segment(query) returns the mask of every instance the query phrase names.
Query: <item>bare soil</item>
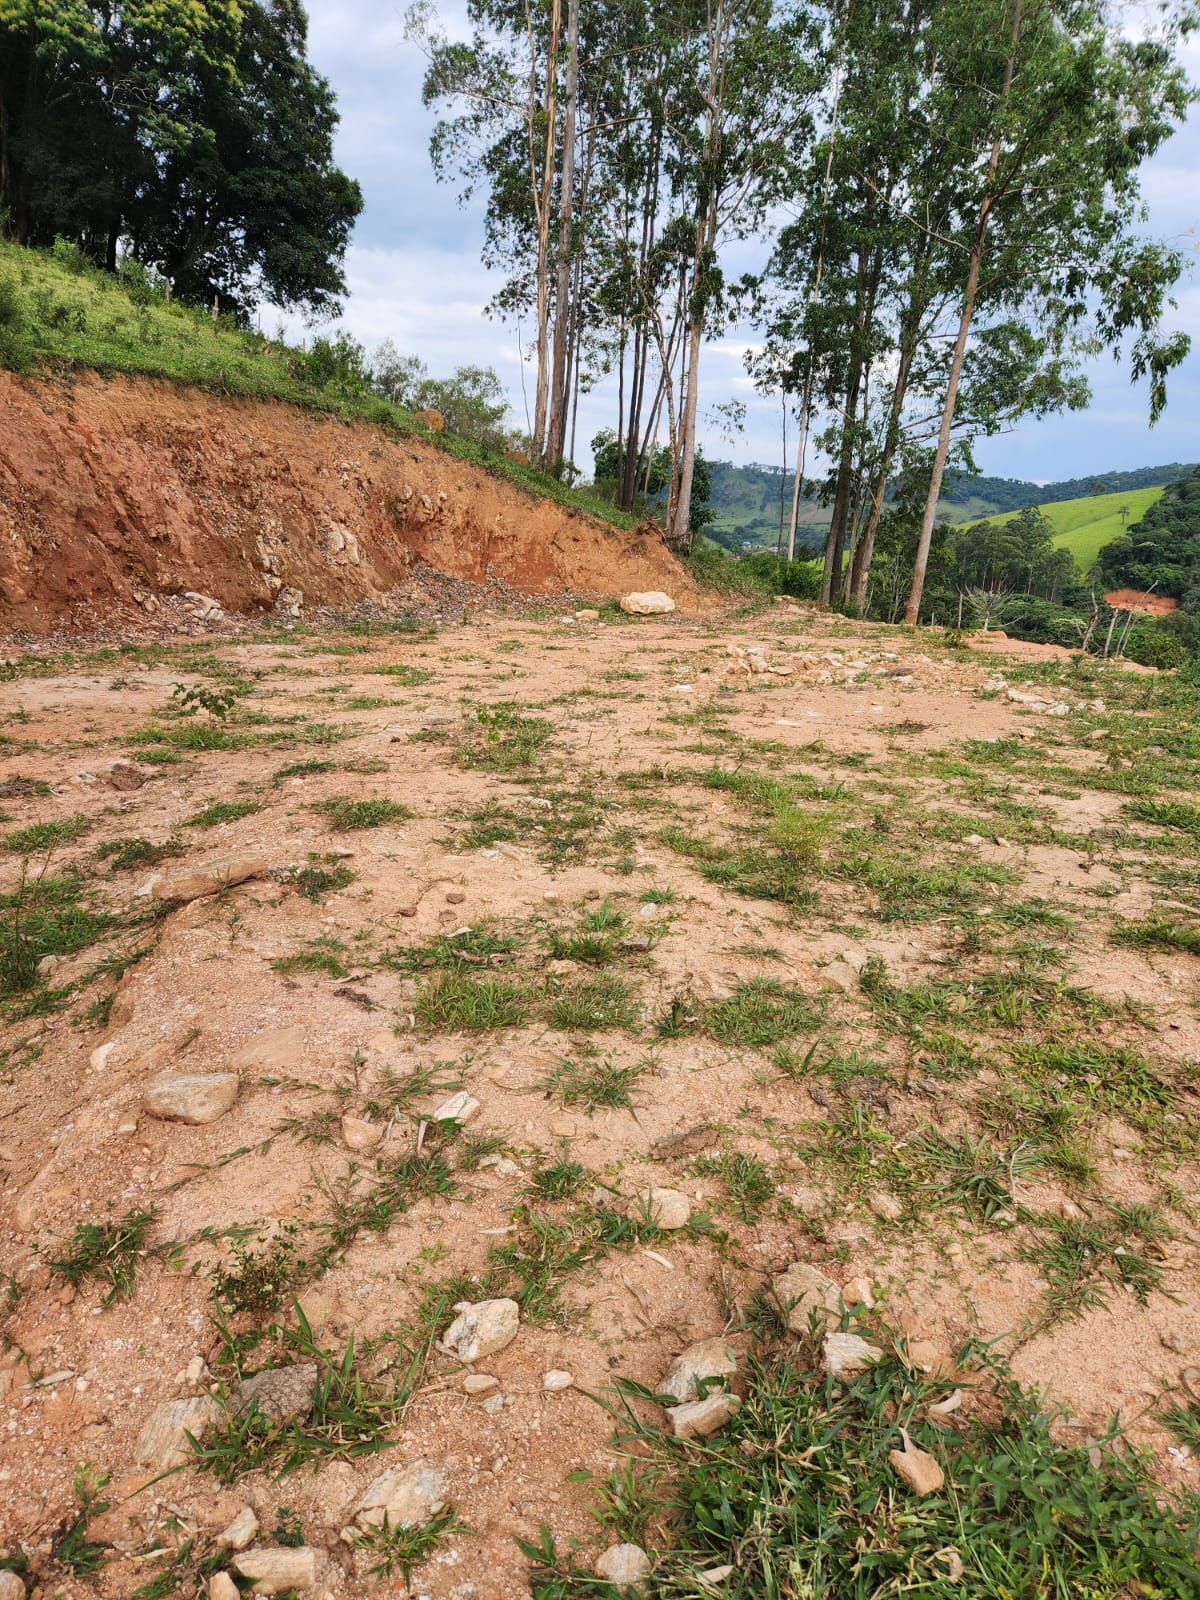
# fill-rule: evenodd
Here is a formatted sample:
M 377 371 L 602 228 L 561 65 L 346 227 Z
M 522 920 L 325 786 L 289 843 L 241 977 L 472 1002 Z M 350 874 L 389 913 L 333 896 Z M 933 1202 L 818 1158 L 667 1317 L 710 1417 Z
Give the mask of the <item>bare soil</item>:
M 44 1594 L 130 1596 L 191 1533 L 211 1538 L 248 1502 L 268 1534 L 284 1504 L 333 1559 L 333 1594 L 374 1589 L 341 1535 L 357 1495 L 382 1466 L 423 1456 L 445 1463 L 462 1523 L 411 1584 L 433 1600 L 506 1600 L 529 1592 L 515 1540 L 548 1528 L 587 1559 L 607 1544 L 581 1471 L 604 1477 L 617 1458 L 599 1395 L 618 1376 L 655 1388 L 684 1345 L 730 1327 L 773 1272 L 810 1260 L 847 1286 L 864 1281 L 891 1321 L 950 1361 L 968 1337 L 1002 1342 L 1022 1379 L 1044 1386 L 1069 1436 L 1101 1439 L 1115 1414 L 1150 1451 L 1166 1487 L 1191 1484 L 1195 1466 L 1156 1419 L 1157 1399 L 1200 1361 L 1197 1117 L 1200 958 L 1114 946 L 1114 927 L 1200 892 L 1194 841 L 1130 821 L 1127 792 L 1090 782 L 1135 760 L 1145 678 L 1107 667 L 1072 681 L 1069 662 L 1007 642 L 1002 657 L 780 607 L 750 620 L 653 619 L 605 627 L 480 615 L 427 637 L 213 633 L 201 643 L 22 658 L 1 688 L 0 800 L 6 832 L 80 815 L 79 837 L 28 858 L 25 872 L 81 873 L 89 901 L 122 914 L 148 906 L 150 879 L 258 855 L 272 873 L 91 945 L 53 968 L 41 1008 L 10 999 L 0 1036 L 0 1266 L 11 1282 L 0 1374 L 0 1547 L 25 1546 Z M 460 1368 L 436 1353 L 385 1454 L 223 1485 L 192 1469 L 147 1485 L 133 1443 L 155 1404 L 229 1377 L 214 1321 L 213 1272 L 290 1230 L 306 1261 L 328 1237 L 335 1197 L 369 1193 L 381 1170 L 417 1153 L 443 1090 L 398 1111 L 373 1155 L 346 1148 L 340 1116 L 367 1115 L 419 1069 L 437 1067 L 482 1103 L 469 1131 L 498 1145 L 471 1171 L 448 1144 L 455 1186 L 358 1233 L 293 1285 L 318 1341 L 339 1354 L 352 1335 L 369 1376 L 387 1382 L 426 1285 L 487 1271 L 495 1247 L 530 1240 L 529 1211 L 563 1222 L 571 1206 L 527 1200 L 535 1175 L 565 1154 L 617 1205 L 652 1184 L 682 1189 L 712 1224 L 613 1248 L 562 1276 L 546 1311 L 524 1313 L 516 1342 L 477 1368 L 500 1379 L 498 1410 L 465 1395 Z M 431 482 L 432 454 L 311 418 L 261 440 L 255 464 L 222 423 L 148 403 L 117 460 L 100 380 L 87 385 L 100 468 L 72 427 L 70 404 L 7 384 L 4 451 L 29 407 L 46 408 L 63 441 L 37 457 L 44 505 L 53 479 L 84 508 L 97 471 L 127 473 L 130 520 L 165 462 L 179 473 L 179 498 L 162 540 L 137 553 L 233 604 L 259 597 L 254 544 L 284 501 L 369 529 L 362 560 L 383 586 L 399 580 L 411 549 L 447 568 L 493 562 L 521 581 L 585 582 L 569 521 L 518 507 L 500 486 L 469 528 L 492 530 L 468 563 L 464 527 L 451 508 L 391 532 L 380 508 L 390 484 Z M 1145 1298 L 1119 1282 L 1068 1316 L 1031 1247 L 1041 1219 L 1106 1218 L 1130 1204 L 1154 1208 L 1164 1227 Z M 715 770 L 793 783 L 819 834 L 790 903 L 715 880 L 664 831 L 735 845 L 770 840 L 770 818 L 698 775 Z M 8 571 L 44 615 L 151 579 L 128 539 L 79 510 L 77 544 L 51 524 Z M 515 951 L 476 960 L 469 977 L 517 977 L 532 997 L 522 1026 L 459 1031 L 421 1021 L 435 973 L 404 958 L 481 928 L 518 935 Z M 1010 1166 L 1010 1204 L 985 1219 L 916 1157 L 928 1130 L 1042 1149 L 1039 1115 L 1068 1098 L 1079 1161 Z M 132 1293 L 104 1306 L 104 1283 L 55 1272 L 78 1226 L 144 1209 L 157 1215 Z M 1113 1102 L 1103 1082 L 1014 1075 L 1020 1049 L 1053 1039 L 1139 1054 L 1166 1098 Z M 201 726 L 170 709 L 174 684 L 215 686 L 244 679 L 228 729 L 244 742 L 153 765 L 139 731 Z M 712 1007 L 763 977 L 809 997 L 816 1020 L 777 1047 L 715 1036 Z M 147 1083 L 162 1071 L 241 1073 L 236 1106 L 206 1127 L 158 1122 L 142 1106 Z M 98 1576 L 74 1577 L 51 1554 L 72 1514 L 72 1473 L 83 1461 L 110 1475 L 111 1509 L 91 1530 L 110 1547 Z M 971 984 L 980 969 L 1060 979 L 1104 1001 L 1103 1016 L 1046 999 L 997 1022 Z M 962 981 L 952 1017 L 900 1031 L 859 982 L 876 961 L 900 987 Z M 600 973 L 619 973 L 636 1001 L 626 1027 L 552 1026 L 552 1001 Z M 570 1105 L 544 1081 L 564 1063 L 639 1067 L 628 1108 Z M 502 706 L 551 724 L 530 765 L 497 772 L 478 711 Z M 550 953 L 602 906 L 620 914 L 620 944 L 606 967 Z M 411 816 L 339 833 L 316 806 L 335 797 L 399 802 Z M 182 847 L 153 868 L 115 869 L 97 847 L 130 836 Z M 754 1213 L 739 1207 L 720 1154 L 761 1161 L 770 1185 Z M 924 874 L 983 869 L 959 905 L 922 906 Z M 315 854 L 354 878 L 312 902 L 288 879 Z M 612 539 L 615 571 L 666 584 L 669 558 Z M 218 478 L 260 505 L 227 527 L 197 486 Z M 306 565 L 287 580 L 332 601 L 349 581 L 344 568 Z M 1070 702 L 1065 716 L 1006 699 L 997 672 L 1027 691 Z M 716 1130 L 708 1151 L 663 1155 L 661 1142 L 702 1125 Z M 756 645 L 789 674 L 750 674 L 728 650 Z M 214 801 L 258 808 L 208 828 L 189 821 Z M 893 894 L 862 874 L 886 860 L 911 887 Z M 0 893 L 18 892 L 23 855 L 0 854 Z M 276 964 L 331 953 L 341 974 Z M 146 781 L 116 789 L 113 762 L 131 762 Z M 49 577 L 26 579 L 37 546 L 51 551 Z M 146 951 L 117 978 L 100 957 Z M 576 1387 L 545 1393 L 549 1369 L 569 1371 Z M 1021 765 L 1023 748 L 1046 751 L 1044 771 Z M 1037 1107 L 1019 1121 L 1013 1085 Z
M 6 630 L 48 634 L 62 627 L 88 631 L 115 617 L 155 619 L 187 593 L 211 599 L 232 615 L 312 615 L 320 606 L 349 611 L 365 602 L 405 608 L 423 566 L 481 586 L 493 578 L 531 594 L 569 590 L 584 595 L 670 588 L 682 604 L 699 597 L 652 527 L 632 534 L 525 494 L 513 485 L 419 440 L 284 405 L 214 396 L 160 382 L 79 373 L 63 384 L 0 373 L 0 617 Z

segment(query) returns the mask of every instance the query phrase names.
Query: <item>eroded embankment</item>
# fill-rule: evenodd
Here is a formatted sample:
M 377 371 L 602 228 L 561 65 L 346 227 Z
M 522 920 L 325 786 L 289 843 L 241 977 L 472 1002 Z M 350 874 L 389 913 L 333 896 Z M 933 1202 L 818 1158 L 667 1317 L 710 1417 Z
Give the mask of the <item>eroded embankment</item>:
M 198 591 L 234 614 L 351 606 L 402 592 L 418 562 L 474 583 L 493 577 L 530 594 L 570 590 L 606 594 L 633 588 L 667 588 L 678 597 L 694 593 L 679 565 L 654 534 L 624 532 L 544 501 L 422 442 L 280 404 L 223 398 L 158 382 L 84 375 L 64 384 L 0 374 L 0 629 L 48 632 L 61 625 L 86 626 L 116 609 L 155 615 L 164 597 Z

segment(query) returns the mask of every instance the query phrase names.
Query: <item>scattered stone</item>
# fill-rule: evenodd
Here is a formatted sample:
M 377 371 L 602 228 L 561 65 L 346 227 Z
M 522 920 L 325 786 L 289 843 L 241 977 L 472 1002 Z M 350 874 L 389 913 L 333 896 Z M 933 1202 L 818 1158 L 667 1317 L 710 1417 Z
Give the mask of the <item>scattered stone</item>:
M 151 1115 L 162 1120 L 175 1121 L 194 1126 L 208 1124 L 217 1120 L 232 1107 L 238 1095 L 239 1079 L 236 1073 L 215 1074 L 164 1074 L 147 1084 L 143 1108 Z
M 246 1551 L 235 1556 L 231 1564 L 238 1575 L 251 1581 L 251 1593 L 262 1595 L 281 1595 L 293 1590 L 301 1591 L 314 1588 L 325 1581 L 330 1561 L 325 1551 L 314 1547 L 304 1546 L 291 1548 L 275 1546 Z
M 498 1298 L 472 1304 L 466 1302 L 456 1309 L 460 1312 L 443 1335 L 442 1348 L 466 1364 L 472 1364 L 504 1349 L 515 1339 L 519 1330 L 519 1307 L 513 1299 Z
M 885 1191 L 876 1191 L 869 1198 L 869 1206 L 878 1218 L 889 1221 L 897 1221 L 902 1217 L 904 1208 L 902 1202 L 894 1195 Z
M 385 1130 L 384 1126 L 353 1115 L 347 1114 L 341 1118 L 341 1133 L 344 1142 L 349 1149 L 361 1153 L 373 1150 L 381 1143 Z
M 621 610 L 629 614 L 646 616 L 667 614 L 677 609 L 673 600 L 663 592 L 635 592 L 623 596 L 619 602 Z
M 1186 1341 L 1180 1333 L 1174 1330 L 1170 1330 L 1160 1334 L 1160 1343 L 1167 1349 L 1177 1354 L 1186 1353 L 1187 1345 Z
M 187 1433 L 200 1441 L 222 1415 L 221 1407 L 210 1396 L 203 1395 L 160 1402 L 152 1411 L 143 1426 L 135 1444 L 135 1460 L 140 1465 L 163 1469 L 176 1466 L 187 1460 L 190 1453 L 187 1442 Z
M 626 1588 L 638 1584 L 650 1575 L 652 1564 L 648 1554 L 640 1547 L 632 1544 L 622 1543 L 611 1546 L 602 1553 L 595 1565 L 596 1574 L 619 1588 Z
M 842 1294 L 838 1284 L 818 1269 L 806 1263 L 794 1263 L 772 1281 L 772 1291 L 777 1303 L 786 1316 L 790 1332 L 808 1333 L 811 1315 L 831 1326 L 841 1320 Z
M 481 1109 L 481 1103 L 465 1091 L 461 1091 L 443 1103 L 433 1114 L 433 1120 L 439 1122 L 452 1122 L 460 1126 L 464 1125 L 475 1117 Z
M 910 1364 L 927 1375 L 946 1370 L 950 1365 L 943 1351 L 931 1341 L 918 1340 L 907 1344 L 907 1356 Z
M 462 1385 L 463 1392 L 469 1396 L 475 1397 L 492 1393 L 500 1387 L 500 1380 L 493 1375 L 477 1374 L 468 1374 L 464 1379 Z
M 205 869 L 173 877 L 161 877 L 153 880 L 151 892 L 156 899 L 163 901 L 186 902 L 219 894 L 243 882 L 266 877 L 270 865 L 264 858 L 255 856 L 230 857 Z
M 900 1429 L 905 1448 L 889 1452 L 889 1462 L 898 1475 L 919 1497 L 940 1491 L 944 1486 L 945 1479 L 943 1470 L 935 1458 L 927 1452 L 913 1445 L 905 1429 Z
M 60 967 L 64 965 L 64 957 L 54 954 L 48 954 L 40 959 L 37 963 L 35 969 L 36 976 L 44 982 L 48 981 Z
M 239 1072 L 260 1071 L 273 1075 L 293 1067 L 300 1062 L 305 1048 L 306 1030 L 301 1024 L 263 1031 L 254 1036 L 235 1051 L 230 1061 L 231 1069 Z
M 734 1376 L 737 1371 L 737 1361 L 735 1353 L 722 1334 L 696 1342 L 687 1347 L 675 1360 L 658 1387 L 658 1392 L 669 1395 L 682 1404 L 697 1399 L 699 1391 L 697 1380 L 710 1381 Z
M 208 1580 L 207 1593 L 207 1600 L 240 1600 L 240 1591 L 233 1579 L 228 1572 L 221 1571 L 211 1575 Z
M 543 1374 L 542 1387 L 545 1392 L 561 1392 L 574 1387 L 574 1379 L 571 1373 L 558 1369 L 552 1369 Z
M 831 1332 L 825 1336 L 823 1351 L 825 1372 L 836 1379 L 857 1375 L 882 1358 L 883 1351 L 860 1336 L 842 1332 Z
M 493 1393 L 482 1400 L 480 1409 L 489 1414 L 495 1414 L 503 1408 L 505 1402 L 503 1396 L 498 1393 Z
M 252 1543 L 258 1532 L 260 1524 L 252 1507 L 246 1506 L 217 1538 L 217 1544 L 238 1551 L 245 1549 Z
M 457 890 L 447 892 L 445 898 L 447 903 L 451 905 L 458 905 L 464 903 L 467 897 L 465 893 Z
M 686 1226 L 691 1216 L 691 1202 L 687 1195 L 675 1189 L 652 1187 L 638 1194 L 629 1205 L 629 1214 L 634 1218 L 648 1222 L 664 1231 L 674 1231 Z
M 235 1416 L 242 1417 L 256 1409 L 267 1422 L 278 1424 L 293 1418 L 303 1422 L 311 1415 L 314 1403 L 313 1392 L 317 1382 L 318 1370 L 315 1364 L 304 1363 L 281 1368 L 266 1370 L 241 1381 L 233 1393 L 231 1406 Z
M 706 1587 L 714 1587 L 723 1582 L 731 1576 L 735 1570 L 734 1565 L 726 1564 L 701 1571 L 697 1575 L 698 1581 Z
M 550 1130 L 555 1137 L 566 1138 L 573 1138 L 577 1131 L 577 1125 L 574 1120 L 567 1118 L 559 1118 L 551 1121 Z
M 130 763 L 116 760 L 104 771 L 103 776 L 108 785 L 119 792 L 131 792 L 140 789 L 147 780 L 147 775 Z
M 838 990 L 844 993 L 856 993 L 859 988 L 859 973 L 844 960 L 839 959 L 830 963 L 821 970 L 819 975 L 822 985 L 827 988 Z
M 583 609 L 574 613 L 574 619 L 578 622 L 597 622 L 600 618 L 600 614 L 598 610 L 592 609 Z
M 407 1466 L 392 1468 L 375 1478 L 362 1495 L 355 1510 L 355 1521 L 364 1528 L 381 1525 L 386 1517 L 389 1527 L 409 1529 L 424 1526 L 445 1507 L 448 1495 L 449 1477 L 447 1470 L 421 1458 Z
M 704 1399 L 689 1402 L 667 1409 L 667 1415 L 673 1434 L 679 1438 L 705 1438 L 718 1431 L 737 1411 L 741 1403 L 737 1396 L 727 1392 L 711 1395 Z
M 964 837 L 962 843 L 975 847 L 983 845 L 986 841 L 982 836 L 976 833 L 972 833 Z
M 719 1135 L 717 1128 L 707 1124 L 702 1124 L 679 1134 L 664 1136 L 654 1141 L 651 1147 L 651 1155 L 658 1160 L 695 1154 L 710 1147 L 718 1141 Z

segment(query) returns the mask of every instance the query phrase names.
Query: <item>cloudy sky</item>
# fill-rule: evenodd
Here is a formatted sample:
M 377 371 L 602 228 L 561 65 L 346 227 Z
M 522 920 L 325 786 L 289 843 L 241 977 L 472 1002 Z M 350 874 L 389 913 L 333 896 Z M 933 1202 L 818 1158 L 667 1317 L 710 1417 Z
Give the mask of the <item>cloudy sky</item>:
M 427 153 L 432 114 L 421 105 L 422 55 L 404 39 L 404 5 L 390 0 L 309 0 L 311 59 L 334 85 L 343 118 L 337 148 L 339 162 L 362 183 L 366 202 L 346 261 L 350 293 L 343 321 L 369 347 L 389 336 L 402 352 L 419 355 L 435 376 L 469 363 L 495 366 L 513 400 L 514 422 L 524 427 L 523 378 L 518 328 L 486 317 L 483 309 L 499 284 L 479 263 L 482 226 L 480 207 L 460 208 L 452 188 L 435 183 Z M 1086 414 L 1025 423 L 1010 434 L 980 443 L 977 455 L 986 473 L 1044 481 L 1170 461 L 1200 461 L 1200 108 L 1146 169 L 1144 187 L 1154 231 L 1187 244 L 1198 269 L 1181 287 L 1175 322 L 1192 333 L 1196 350 L 1171 382 L 1169 410 L 1154 431 L 1148 427 L 1145 385 L 1131 386 L 1128 372 L 1106 356 L 1091 371 L 1095 402 Z M 727 335 L 705 349 L 702 359 L 702 408 L 739 398 L 748 406 L 746 432 L 731 443 L 709 431 L 708 452 L 717 458 L 770 462 L 780 460 L 779 403 L 757 397 L 744 372 L 743 355 L 751 333 Z M 579 437 L 584 442 L 616 417 L 613 391 L 602 387 L 581 403 Z M 438 9 L 452 34 L 461 27 L 462 6 L 445 2 Z M 1200 82 L 1200 39 L 1188 51 L 1189 70 Z

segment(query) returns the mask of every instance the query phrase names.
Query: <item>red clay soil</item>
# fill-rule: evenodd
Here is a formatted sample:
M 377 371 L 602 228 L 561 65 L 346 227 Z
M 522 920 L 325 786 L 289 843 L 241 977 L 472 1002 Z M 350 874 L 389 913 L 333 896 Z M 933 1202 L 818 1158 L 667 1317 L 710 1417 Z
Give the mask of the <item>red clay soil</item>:
M 1152 615 L 1167 615 L 1179 609 L 1180 603 L 1178 599 L 1155 595 L 1130 589 L 1120 589 L 1105 594 L 1105 601 L 1111 608 L 1130 610 Z
M 685 603 L 697 594 L 678 563 L 653 532 L 628 533 L 541 500 L 421 442 L 280 404 L 214 396 L 161 382 L 83 375 L 61 384 L 0 374 L 0 631 L 88 627 L 117 611 L 155 613 L 160 596 L 195 591 L 216 599 L 228 613 L 254 614 L 293 604 L 298 590 L 305 609 L 321 605 L 347 610 L 364 600 L 381 600 L 404 586 L 417 562 L 477 584 L 491 576 L 527 593 L 615 594 L 633 589 L 665 589 Z

